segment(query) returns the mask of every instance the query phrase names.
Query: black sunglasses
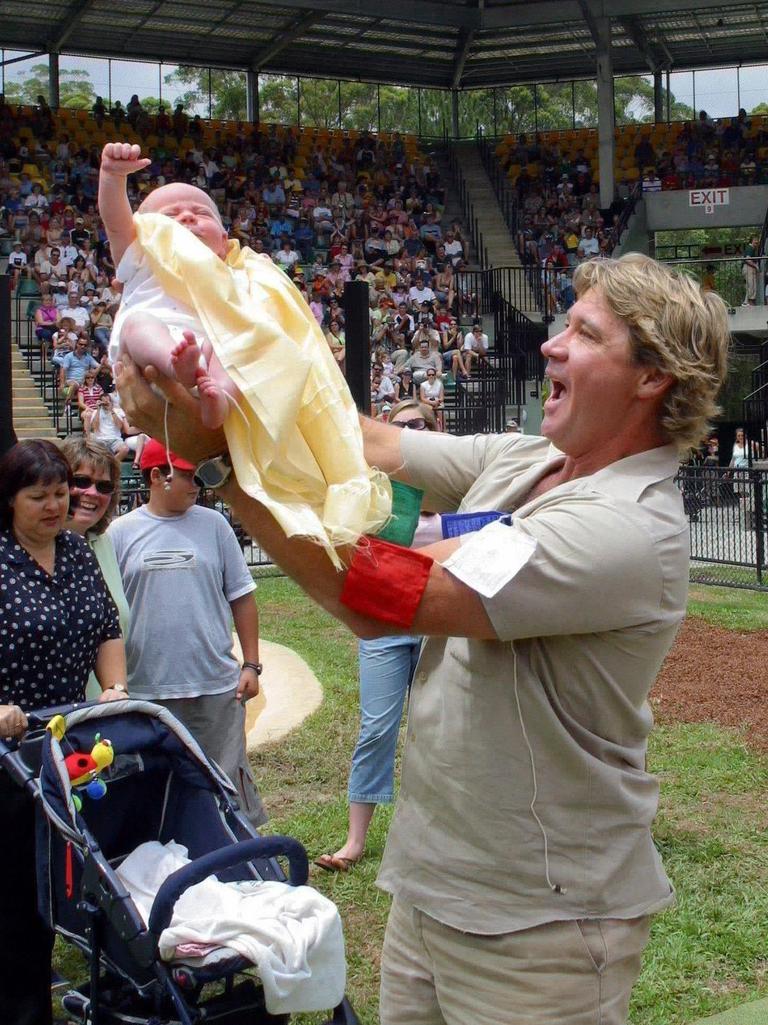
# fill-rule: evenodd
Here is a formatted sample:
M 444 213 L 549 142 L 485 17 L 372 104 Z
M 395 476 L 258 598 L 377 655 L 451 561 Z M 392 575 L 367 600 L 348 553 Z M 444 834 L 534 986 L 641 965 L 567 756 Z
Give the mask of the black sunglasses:
M 115 487 L 111 481 L 103 480 L 93 480 L 90 476 L 84 475 L 74 475 L 72 479 L 72 483 L 74 487 L 80 490 L 87 490 L 93 486 L 99 494 L 106 495 L 110 495 L 114 493 Z
M 426 428 L 426 422 L 424 418 L 414 418 L 407 421 L 393 421 L 391 425 L 402 429 L 423 430 Z

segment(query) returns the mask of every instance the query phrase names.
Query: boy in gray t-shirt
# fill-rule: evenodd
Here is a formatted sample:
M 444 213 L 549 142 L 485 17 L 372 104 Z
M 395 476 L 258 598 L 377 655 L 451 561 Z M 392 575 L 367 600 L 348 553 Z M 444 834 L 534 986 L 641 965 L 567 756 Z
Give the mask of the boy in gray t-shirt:
M 144 447 L 140 464 L 150 491 L 149 503 L 114 521 L 109 528 L 131 614 L 126 643 L 130 695 L 163 704 L 190 730 L 208 756 L 218 763 L 238 789 L 243 810 L 257 826 L 267 817 L 252 780 L 246 754 L 244 701 L 259 693 L 258 613 L 252 593 L 256 587 L 230 525 L 220 513 L 195 505 L 200 490 L 193 480 L 194 466 L 171 453 L 171 467 L 164 446 L 151 438 Z M 242 669 L 232 654 L 231 618 L 245 659 Z

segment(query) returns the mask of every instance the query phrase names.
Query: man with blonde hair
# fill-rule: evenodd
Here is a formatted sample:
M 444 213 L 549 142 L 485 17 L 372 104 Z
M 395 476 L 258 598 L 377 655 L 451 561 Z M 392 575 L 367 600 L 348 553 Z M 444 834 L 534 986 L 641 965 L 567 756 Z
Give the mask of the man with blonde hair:
M 681 497 L 674 481 L 680 454 L 702 438 L 726 370 L 728 314 L 720 298 L 644 256 L 580 264 L 574 277 L 576 297 L 563 331 L 542 345 L 550 386 L 540 438 L 518 434 L 453 438 L 364 421 L 367 459 L 393 476 L 424 490 L 424 507 L 440 513 L 495 511 L 508 515 L 479 530 L 414 551 L 370 539 L 365 548 L 345 553 L 346 569 L 337 573 L 319 548 L 284 536 L 267 511 L 242 493 L 219 453 L 222 438 L 201 429 L 193 396 L 150 372 L 173 404 L 171 439 L 208 474 L 218 467 L 220 490 L 240 522 L 311 595 L 362 638 L 401 632 L 427 635 L 412 687 L 400 794 L 378 882 L 394 896 L 382 957 L 381 1020 L 384 1025 L 437 1025 L 465 1021 L 478 1025 L 623 1025 L 653 913 L 673 903 L 673 892 L 651 837 L 659 786 L 644 767 L 652 721 L 647 695 L 686 611 L 689 537 Z M 133 367 L 126 367 L 119 382 L 131 418 L 151 432 L 162 422 L 163 404 Z

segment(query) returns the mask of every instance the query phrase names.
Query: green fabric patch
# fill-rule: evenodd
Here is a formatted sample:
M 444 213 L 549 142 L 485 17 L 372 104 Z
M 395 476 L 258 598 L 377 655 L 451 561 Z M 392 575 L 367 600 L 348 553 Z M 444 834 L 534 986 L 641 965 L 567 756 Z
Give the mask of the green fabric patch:
M 378 533 L 378 537 L 389 542 L 407 547 L 412 544 L 418 522 L 423 496 L 423 491 L 398 481 L 391 481 L 392 493 L 392 517 Z

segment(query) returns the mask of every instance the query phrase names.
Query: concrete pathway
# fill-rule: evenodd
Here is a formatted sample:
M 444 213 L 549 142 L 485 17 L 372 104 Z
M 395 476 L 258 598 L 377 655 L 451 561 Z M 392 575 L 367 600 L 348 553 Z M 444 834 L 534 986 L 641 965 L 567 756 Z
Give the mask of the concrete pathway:
M 246 704 L 246 737 L 247 749 L 251 751 L 282 738 L 298 726 L 321 705 L 323 694 L 321 684 L 306 662 L 291 649 L 278 644 L 262 640 L 259 645 L 260 657 L 264 668 L 260 681 L 260 694 Z M 233 647 L 235 657 L 241 659 L 241 649 L 235 635 Z
M 693 1025 L 765 1025 L 768 1020 L 768 999 L 761 999 L 740 1006 L 725 1012 L 698 1021 Z

